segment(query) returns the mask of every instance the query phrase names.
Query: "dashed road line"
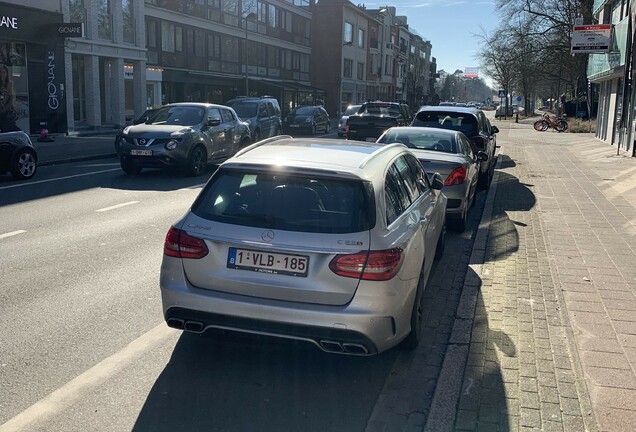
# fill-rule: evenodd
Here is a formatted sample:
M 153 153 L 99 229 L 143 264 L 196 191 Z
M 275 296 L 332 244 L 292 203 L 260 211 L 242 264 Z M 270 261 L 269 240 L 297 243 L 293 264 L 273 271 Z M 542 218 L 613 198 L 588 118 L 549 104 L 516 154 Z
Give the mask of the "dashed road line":
M 123 203 L 108 207 L 95 210 L 97 212 L 104 212 L 132 205 L 139 203 L 139 201 L 128 201 L 130 202 Z
M 2 239 L 25 233 L 28 231 L 24 230 L 15 230 L 17 231 L 7 232 L 9 233 L 0 234 L 0 239 Z

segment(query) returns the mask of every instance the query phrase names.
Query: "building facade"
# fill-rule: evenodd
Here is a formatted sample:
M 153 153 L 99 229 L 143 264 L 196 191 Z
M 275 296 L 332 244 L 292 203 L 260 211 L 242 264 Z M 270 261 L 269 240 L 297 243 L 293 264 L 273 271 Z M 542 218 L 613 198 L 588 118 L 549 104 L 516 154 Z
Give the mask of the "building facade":
M 36 133 L 46 128 L 52 132 L 66 132 L 66 103 L 68 93 L 64 86 L 66 73 L 63 51 L 64 38 L 58 37 L 57 28 L 64 21 L 57 2 L 49 1 L 29 2 L 39 7 L 27 7 L 12 3 L 0 2 L 0 77 L 0 130 L 4 129 L 8 130 L 16 126 L 25 132 Z
M 634 131 L 636 127 L 636 119 L 634 115 L 634 104 L 636 100 L 635 86 L 629 84 L 633 81 L 633 39 L 632 34 L 634 26 L 634 1 L 614 0 L 595 0 L 593 7 L 593 14 L 600 24 L 613 24 L 612 39 L 612 48 L 609 53 L 589 55 L 587 75 L 591 84 L 598 87 L 598 110 L 596 124 L 596 136 L 607 143 L 621 147 L 635 155 L 634 136 Z

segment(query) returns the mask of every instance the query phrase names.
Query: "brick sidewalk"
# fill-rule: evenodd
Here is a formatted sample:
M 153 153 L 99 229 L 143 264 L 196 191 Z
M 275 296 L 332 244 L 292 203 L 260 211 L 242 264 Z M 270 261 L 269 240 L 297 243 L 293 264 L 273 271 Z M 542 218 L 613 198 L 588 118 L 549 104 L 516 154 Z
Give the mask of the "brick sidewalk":
M 449 348 L 427 425 L 427 430 L 490 431 L 632 431 L 636 430 L 636 210 L 636 159 L 616 154 L 616 149 L 587 135 L 535 132 L 530 125 L 503 124 L 497 141 L 501 147 L 497 172 L 471 258 L 472 275 L 468 273 Z M 463 377 L 454 396 L 444 395 L 445 377 L 452 378 L 453 371 Z M 443 422 L 451 413 L 456 422 Z M 459 369 L 457 358 L 466 360 Z

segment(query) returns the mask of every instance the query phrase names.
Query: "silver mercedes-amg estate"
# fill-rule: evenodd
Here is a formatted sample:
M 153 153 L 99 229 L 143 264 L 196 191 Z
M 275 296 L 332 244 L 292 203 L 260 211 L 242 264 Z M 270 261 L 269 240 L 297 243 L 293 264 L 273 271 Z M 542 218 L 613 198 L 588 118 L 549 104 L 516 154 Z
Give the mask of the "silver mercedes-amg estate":
M 196 332 L 214 328 L 308 341 L 329 352 L 359 355 L 377 354 L 400 343 L 409 348 L 417 347 L 420 336 L 423 294 L 434 258 L 442 253 L 444 243 L 446 198 L 440 191 L 443 184 L 439 173 L 428 178 L 415 156 L 402 144 L 388 145 L 340 140 L 281 136 L 264 140 L 247 147 L 219 166 L 186 214 L 169 229 L 165 241 L 160 283 L 165 320 L 170 327 Z

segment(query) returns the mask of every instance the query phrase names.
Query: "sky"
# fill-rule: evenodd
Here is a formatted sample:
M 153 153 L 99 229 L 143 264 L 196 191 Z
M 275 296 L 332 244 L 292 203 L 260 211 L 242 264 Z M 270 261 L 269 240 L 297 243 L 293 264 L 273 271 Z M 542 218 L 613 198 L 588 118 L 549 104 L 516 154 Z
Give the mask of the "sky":
M 479 40 L 475 35 L 482 34 L 482 29 L 490 34 L 497 26 L 502 15 L 496 8 L 495 0 L 397 0 L 393 2 L 361 2 L 369 9 L 381 8 L 386 5 L 394 6 L 398 16 L 407 16 L 409 27 L 416 30 L 419 35 L 431 42 L 432 46 L 432 56 L 436 58 L 438 71 L 442 69 L 450 74 L 459 69 L 464 71 L 466 67 L 479 67 L 480 63 L 476 56 L 479 50 Z M 488 84 L 492 85 L 492 81 L 486 77 L 480 69 L 480 77 L 485 79 Z M 354 0 L 353 4 L 360 4 Z

